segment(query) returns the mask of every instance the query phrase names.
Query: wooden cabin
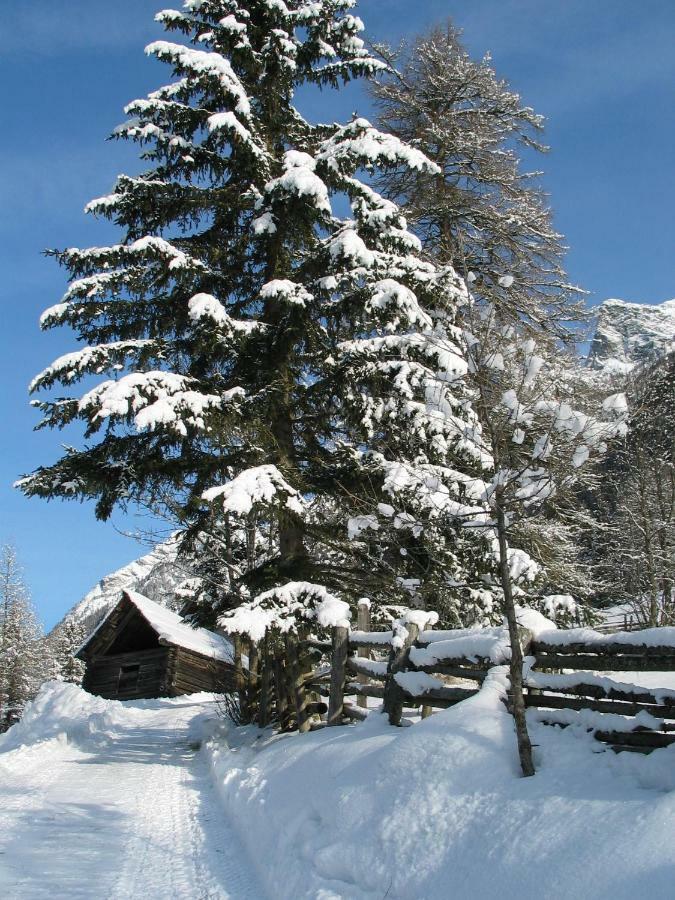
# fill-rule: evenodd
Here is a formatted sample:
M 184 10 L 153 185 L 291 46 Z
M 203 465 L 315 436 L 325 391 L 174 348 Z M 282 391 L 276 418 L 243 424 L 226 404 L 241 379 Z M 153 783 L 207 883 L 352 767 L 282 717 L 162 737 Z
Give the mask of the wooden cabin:
M 203 691 L 224 692 L 232 689 L 234 684 L 233 647 L 226 638 L 204 629 L 190 627 L 179 615 L 135 592 L 125 591 L 119 601 L 74 655 L 86 664 L 83 687 L 92 694 L 111 699 L 125 700 L 177 696 Z

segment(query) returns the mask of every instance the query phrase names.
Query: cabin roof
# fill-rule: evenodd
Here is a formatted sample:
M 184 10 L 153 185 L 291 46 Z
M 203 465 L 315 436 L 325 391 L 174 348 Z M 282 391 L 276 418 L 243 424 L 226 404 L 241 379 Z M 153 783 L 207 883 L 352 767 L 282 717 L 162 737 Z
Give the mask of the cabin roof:
M 129 600 L 158 636 L 160 643 L 183 648 L 210 658 L 229 663 L 233 663 L 233 647 L 229 640 L 222 636 L 203 628 L 194 628 L 188 624 L 177 614 L 137 592 L 125 590 L 120 601 Z M 79 656 L 96 635 L 104 626 L 119 604 L 119 602 L 105 617 L 83 643 L 75 655 Z

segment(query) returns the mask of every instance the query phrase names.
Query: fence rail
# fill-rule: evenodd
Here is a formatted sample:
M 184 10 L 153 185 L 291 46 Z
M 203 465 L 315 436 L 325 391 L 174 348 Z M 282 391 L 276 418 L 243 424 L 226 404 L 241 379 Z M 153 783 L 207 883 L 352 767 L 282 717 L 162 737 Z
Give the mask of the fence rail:
M 321 641 L 307 635 L 287 635 L 272 651 L 268 636 L 256 646 L 245 646 L 239 637 L 234 640 L 241 716 L 264 727 L 273 722 L 282 730 L 306 731 L 365 719 L 368 698 L 382 699 L 391 724 L 399 725 L 405 708 L 420 709 L 424 718 L 436 708 L 447 708 L 475 695 L 496 661 L 487 657 L 462 655 L 452 650 L 451 632 L 433 632 L 428 622 L 420 634 L 420 614 L 393 630 L 372 631 L 368 605 L 359 605 L 358 628 L 352 631 L 343 626 L 333 627 L 330 641 Z M 523 633 L 523 650 L 532 662 L 524 681 L 526 707 L 537 710 L 540 721 L 563 727 L 580 722 L 599 740 L 619 750 L 647 753 L 675 742 L 675 690 L 646 688 L 614 680 L 598 672 L 675 672 L 675 646 L 671 646 L 672 630 L 650 629 L 648 642 L 638 643 L 638 633 L 620 633 L 594 640 L 579 640 L 556 631 L 555 640 L 533 640 L 527 631 Z M 248 670 L 240 663 L 245 650 L 249 655 Z

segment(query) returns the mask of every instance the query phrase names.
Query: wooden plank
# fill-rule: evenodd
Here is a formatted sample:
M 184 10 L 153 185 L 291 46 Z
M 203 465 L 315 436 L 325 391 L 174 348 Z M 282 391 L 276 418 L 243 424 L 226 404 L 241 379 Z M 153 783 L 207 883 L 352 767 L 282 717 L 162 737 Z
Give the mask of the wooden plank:
M 535 656 L 535 668 L 540 669 L 573 669 L 591 671 L 671 671 L 670 661 L 657 657 L 643 657 L 609 656 L 605 657 L 589 655 L 569 655 L 548 653 L 544 654 L 538 652 Z
M 537 678 L 536 683 L 526 685 L 529 690 L 547 691 L 562 694 L 567 694 L 638 703 L 652 704 L 675 712 L 675 697 L 670 700 L 658 700 L 655 694 L 641 687 L 633 688 L 627 685 L 626 689 L 620 688 L 606 688 L 600 685 L 586 682 L 582 680 L 572 685 L 560 686 L 553 680 L 547 683 L 545 678 Z
M 487 676 L 487 670 L 472 666 L 465 660 L 463 665 L 449 665 L 445 662 L 431 665 L 415 666 L 411 665 L 410 670 L 422 672 L 430 674 L 439 674 L 479 682 L 483 682 Z
M 346 664 L 348 671 L 355 674 L 363 676 L 367 679 L 373 679 L 382 681 L 386 680 L 387 676 L 386 674 L 375 673 L 366 665 L 360 663 L 358 659 L 352 657 L 348 657 Z
M 525 697 L 526 707 L 580 710 L 587 709 L 605 713 L 612 713 L 627 716 L 634 716 L 644 710 L 657 718 L 668 717 L 662 706 L 590 698 L 542 694 L 538 693 L 533 695 L 526 692 Z M 675 712 L 671 712 L 671 717 L 675 716 Z
M 669 746 L 675 743 L 675 735 L 649 731 L 614 732 L 598 730 L 594 732 L 594 736 L 597 740 L 615 745 L 638 747 L 660 748 Z
M 365 721 L 368 716 L 367 710 L 354 706 L 348 703 L 343 703 L 343 715 L 347 718 L 360 721 Z
M 333 630 L 330 693 L 329 692 L 328 725 L 333 726 L 341 724 L 344 700 L 344 692 L 346 677 L 346 665 L 349 649 L 349 629 L 342 626 L 335 626 Z
M 325 654 L 329 655 L 332 651 L 332 643 L 328 641 L 321 641 L 307 638 L 299 641 L 299 647 L 301 650 L 306 649 L 313 649 L 318 650 Z
M 349 634 L 349 646 L 353 648 L 362 648 L 386 650 L 390 648 L 393 637 L 393 631 L 377 632 L 368 632 L 354 631 Z
M 595 654 L 603 656 L 611 656 L 624 655 L 628 656 L 670 658 L 671 664 L 675 666 L 675 647 L 666 645 L 659 646 L 615 643 L 607 643 L 598 641 L 572 642 L 563 644 L 534 641 L 532 645 L 532 651 L 536 654 L 542 653 L 565 654 L 569 653 L 576 654 Z
M 441 701 L 452 705 L 474 696 L 478 693 L 478 689 L 454 687 L 440 687 L 425 692 L 420 695 L 415 695 L 402 688 L 405 700 L 414 697 L 416 702 L 428 703 L 433 706 L 434 701 Z
M 385 690 L 384 685 L 371 684 L 353 683 L 346 690 L 347 693 L 351 693 L 362 694 L 363 696 L 383 699 Z

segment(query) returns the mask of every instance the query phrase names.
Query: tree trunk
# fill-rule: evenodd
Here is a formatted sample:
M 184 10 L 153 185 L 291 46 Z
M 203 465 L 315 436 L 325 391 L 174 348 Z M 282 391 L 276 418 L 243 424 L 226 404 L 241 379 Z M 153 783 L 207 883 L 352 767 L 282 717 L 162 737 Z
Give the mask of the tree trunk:
M 371 626 L 370 601 L 360 600 L 357 607 L 357 627 L 359 631 L 370 632 Z M 362 695 L 358 695 L 357 700 L 357 706 L 362 709 L 367 709 L 368 703 L 367 697 Z M 359 648 L 357 651 L 357 657 L 369 659 L 371 655 L 369 648 Z M 365 676 L 362 683 L 368 683 L 369 679 Z
M 499 547 L 499 562 L 500 576 L 504 597 L 504 611 L 508 626 L 511 651 L 510 670 L 511 698 L 511 707 L 515 725 L 519 757 L 523 776 L 528 777 L 535 774 L 532 752 L 532 747 L 527 728 L 525 703 L 523 693 L 523 657 L 508 564 L 508 548 L 506 536 L 507 529 L 501 497 L 497 496 L 497 524 Z
M 346 677 L 346 663 L 349 651 L 349 628 L 336 625 L 333 629 L 332 643 L 331 676 L 329 699 L 329 704 L 327 720 L 329 727 L 342 724 L 344 698 L 344 692 Z

